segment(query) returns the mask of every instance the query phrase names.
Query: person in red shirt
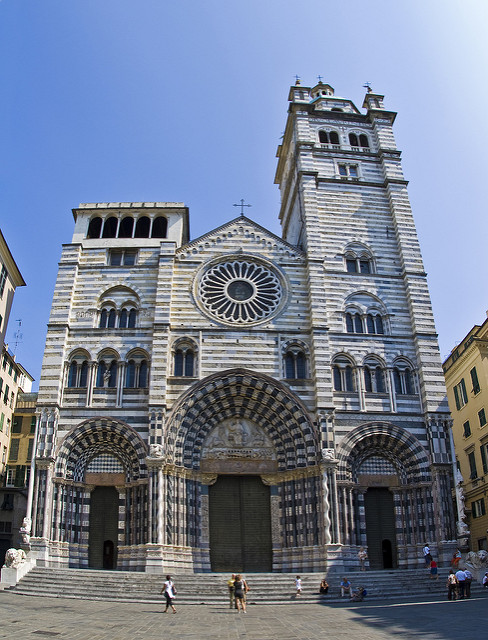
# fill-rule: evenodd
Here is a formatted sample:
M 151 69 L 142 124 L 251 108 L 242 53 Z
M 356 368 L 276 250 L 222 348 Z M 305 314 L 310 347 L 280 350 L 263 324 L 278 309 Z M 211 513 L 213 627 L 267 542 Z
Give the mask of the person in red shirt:
M 436 561 L 433 558 L 430 563 L 430 578 L 433 579 L 438 579 L 438 569 Z

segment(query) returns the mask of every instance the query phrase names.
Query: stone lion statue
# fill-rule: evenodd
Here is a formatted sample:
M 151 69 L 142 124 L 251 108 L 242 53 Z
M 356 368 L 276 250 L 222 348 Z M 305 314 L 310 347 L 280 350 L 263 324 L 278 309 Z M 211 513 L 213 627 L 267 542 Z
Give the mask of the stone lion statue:
M 325 461 L 331 461 L 331 462 L 335 461 L 334 449 L 330 448 L 323 448 L 321 452 L 322 454 L 322 459 Z
M 5 562 L 4 566 L 8 568 L 17 568 L 26 561 L 26 556 L 25 552 L 21 549 L 11 548 L 7 550 L 5 557 Z
M 160 458 L 164 457 L 164 452 L 163 445 L 161 444 L 151 444 L 150 446 L 149 453 L 149 457 L 154 458 Z
M 466 564 L 471 566 L 476 569 L 483 569 L 488 568 L 488 552 L 485 550 L 481 550 L 477 552 L 470 551 L 467 556 L 466 560 Z

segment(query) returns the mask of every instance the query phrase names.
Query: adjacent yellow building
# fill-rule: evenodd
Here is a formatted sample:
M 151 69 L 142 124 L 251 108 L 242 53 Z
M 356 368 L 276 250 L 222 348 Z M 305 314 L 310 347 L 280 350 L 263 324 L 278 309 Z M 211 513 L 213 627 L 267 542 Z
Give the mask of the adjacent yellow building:
M 465 522 L 471 533 L 469 543 L 472 550 L 488 549 L 488 421 L 488 319 L 481 325 L 475 325 L 462 341 L 450 354 L 443 364 L 449 403 L 453 419 L 452 431 L 457 463 L 462 479 L 458 476 L 458 486 L 462 489 L 461 498 L 458 504 L 462 508 L 464 502 Z

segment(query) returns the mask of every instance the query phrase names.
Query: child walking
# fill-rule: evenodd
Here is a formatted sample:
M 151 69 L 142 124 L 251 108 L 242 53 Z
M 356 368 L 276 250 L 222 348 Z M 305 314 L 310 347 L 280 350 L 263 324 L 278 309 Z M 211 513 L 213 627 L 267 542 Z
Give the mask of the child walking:
M 300 596 L 301 594 L 302 588 L 302 584 L 301 577 L 298 575 L 297 575 L 295 580 L 296 592 L 296 596 Z

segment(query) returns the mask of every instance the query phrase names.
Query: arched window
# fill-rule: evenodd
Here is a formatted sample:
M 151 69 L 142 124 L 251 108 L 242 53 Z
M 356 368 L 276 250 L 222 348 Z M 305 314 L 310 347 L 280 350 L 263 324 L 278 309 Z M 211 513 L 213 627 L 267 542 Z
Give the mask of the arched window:
M 306 379 L 306 358 L 303 351 L 295 350 L 290 350 L 285 355 L 285 377 L 288 379 Z
M 134 219 L 130 216 L 126 216 L 128 217 L 123 218 L 120 225 L 118 237 L 121 238 L 132 238 L 134 223 Z
M 87 235 L 87 239 L 95 239 L 100 238 L 100 235 L 102 227 L 102 220 L 99 216 L 92 218 L 89 224 Z
M 121 310 L 119 316 L 119 328 L 134 328 L 136 325 L 136 321 L 137 313 L 136 309 L 132 308 L 128 309 L 124 307 Z
M 117 234 L 118 220 L 116 217 L 111 216 L 105 220 L 103 227 L 103 231 L 102 236 L 104 238 L 115 238 Z
M 146 216 L 142 216 L 137 220 L 134 237 L 137 238 L 149 238 L 150 223 L 150 219 Z
M 367 332 L 370 334 L 375 334 L 384 335 L 384 328 L 383 321 L 380 315 L 376 314 L 368 313 L 367 316 Z
M 360 313 L 356 313 L 346 312 L 346 331 L 349 333 L 356 333 L 360 334 L 364 333 L 362 319 Z
M 159 216 L 153 220 L 151 236 L 153 238 L 167 238 L 167 220 L 164 216 Z
M 115 328 L 116 320 L 116 313 L 114 309 L 110 309 L 108 313 L 107 323 L 107 327 L 110 328 Z
M 142 360 L 140 364 L 139 369 L 139 381 L 138 379 L 139 385 L 138 383 L 139 388 L 146 388 L 148 385 L 148 365 L 146 360 Z
M 115 360 L 109 361 L 101 360 L 98 364 L 96 386 L 98 387 L 115 388 L 116 384 L 117 372 L 117 364 Z
M 393 371 L 393 375 L 395 390 L 396 394 L 401 395 L 411 395 L 415 393 L 414 388 L 413 377 L 413 373 L 411 368 L 405 364 L 401 363 L 394 367 Z
M 76 387 L 78 365 L 76 361 L 72 361 L 69 368 L 68 381 L 68 387 Z
M 180 344 L 174 352 L 174 362 L 173 375 L 177 377 L 195 377 L 195 352 L 193 346 L 188 344 Z
M 99 328 L 106 328 L 107 326 L 108 317 L 108 313 L 107 309 L 103 308 L 100 314 Z
M 128 316 L 127 309 L 123 308 L 120 312 L 119 319 L 119 327 L 122 328 L 127 328 L 128 324 Z
M 368 138 L 365 134 L 361 134 L 359 137 L 359 143 L 362 148 L 369 148 L 369 142 Z
M 364 134 L 349 133 L 349 142 L 352 147 L 367 149 L 370 147 L 368 137 Z
M 330 144 L 335 146 L 339 146 L 340 144 L 338 133 L 335 131 L 329 131 L 329 132 L 320 129 L 319 134 L 319 139 L 320 143 L 325 144 Z
M 349 142 L 351 146 L 357 147 L 359 146 L 358 137 L 355 133 L 350 133 L 349 136 Z
M 355 392 L 355 371 L 352 362 L 345 356 L 340 356 L 335 358 L 333 364 L 333 382 L 335 391 L 346 392 Z
M 371 393 L 386 393 L 385 372 L 382 366 L 376 360 L 369 360 L 364 367 L 364 375 L 365 391 Z
M 130 355 L 126 366 L 125 387 L 130 388 L 146 388 L 148 380 L 148 365 L 147 361 L 142 353 L 134 352 Z
M 358 255 L 349 251 L 345 256 L 346 269 L 348 273 L 357 273 L 368 274 L 373 272 L 372 265 L 372 261 L 371 257 L 363 253 L 362 255 Z
M 136 365 L 134 360 L 130 360 L 127 364 L 126 371 L 126 381 L 125 386 L 131 388 L 135 387 L 135 383 Z
M 68 388 L 85 388 L 87 385 L 88 363 L 86 360 L 81 361 L 79 360 L 73 359 L 70 364 L 68 375 Z

